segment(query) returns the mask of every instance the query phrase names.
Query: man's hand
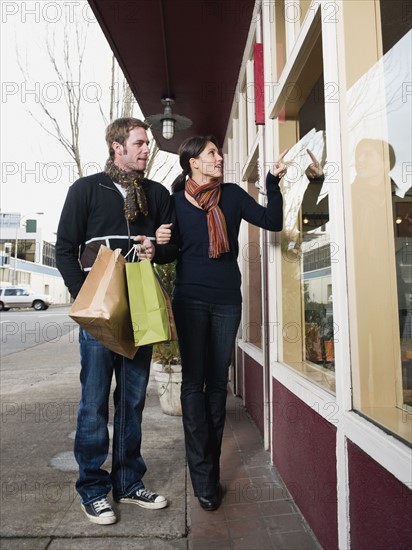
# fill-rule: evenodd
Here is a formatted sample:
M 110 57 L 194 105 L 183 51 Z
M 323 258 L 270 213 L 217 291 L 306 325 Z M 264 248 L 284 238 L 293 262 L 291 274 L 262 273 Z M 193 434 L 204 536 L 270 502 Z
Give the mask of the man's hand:
M 288 164 L 284 163 L 283 160 L 284 156 L 288 153 L 289 149 L 285 149 L 274 164 L 270 171 L 273 175 L 279 177 L 279 178 L 283 177 L 286 173 L 288 166 Z
M 170 223 L 168 224 L 163 224 L 157 229 L 155 233 L 156 239 L 156 243 L 159 244 L 167 244 L 170 242 L 171 234 L 171 229 L 173 225 L 174 224 Z
M 310 179 L 316 179 L 321 177 L 324 175 L 322 167 L 319 162 L 309 148 L 308 150 L 307 148 L 307 152 L 310 157 L 312 161 L 312 162 L 307 168 L 305 172 L 306 176 Z
M 139 235 L 134 238 L 134 241 L 138 243 L 138 244 L 133 245 L 140 260 L 147 259 L 152 260 L 155 254 L 155 247 L 151 240 L 144 236 Z

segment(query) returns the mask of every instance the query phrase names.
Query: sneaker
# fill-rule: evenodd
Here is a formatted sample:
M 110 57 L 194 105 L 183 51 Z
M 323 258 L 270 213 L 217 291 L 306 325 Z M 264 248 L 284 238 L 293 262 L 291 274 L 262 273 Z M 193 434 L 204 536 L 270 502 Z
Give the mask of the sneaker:
M 142 488 L 127 496 L 119 499 L 118 502 L 123 503 L 129 503 L 136 504 L 144 508 L 149 509 L 160 509 L 166 507 L 168 503 L 167 499 L 163 496 L 157 494 L 147 489 Z
M 89 504 L 85 505 L 81 502 L 81 507 L 90 521 L 93 523 L 105 525 L 116 523 L 117 519 L 113 510 L 111 506 L 106 497 L 104 497 Z

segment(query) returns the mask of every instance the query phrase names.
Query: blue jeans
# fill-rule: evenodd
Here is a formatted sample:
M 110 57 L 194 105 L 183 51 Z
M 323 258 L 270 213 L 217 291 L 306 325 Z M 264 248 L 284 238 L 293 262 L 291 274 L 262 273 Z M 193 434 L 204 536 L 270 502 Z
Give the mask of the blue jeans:
M 178 334 L 182 365 L 182 383 L 181 400 L 187 460 L 195 496 L 211 496 L 215 494 L 220 476 L 220 457 L 226 410 L 228 372 L 241 315 L 241 305 L 225 305 L 213 304 L 187 298 L 178 297 L 173 300 L 173 309 Z
M 150 370 L 152 347 L 146 346 L 139 348 L 133 360 L 128 359 L 110 351 L 86 331 L 80 327 L 79 339 L 80 343 L 81 369 L 80 377 L 81 387 L 81 398 L 78 411 L 77 426 L 74 448 L 75 457 L 79 467 L 79 477 L 76 483 L 76 488 L 84 504 L 88 504 L 107 494 L 112 488 L 114 498 L 118 499 L 144 486 L 142 480 L 147 468 L 141 455 L 141 422 Z M 101 468 L 109 453 L 108 421 L 109 417 L 109 401 L 113 372 L 115 373 L 116 385 L 113 396 L 114 400 L 114 427 L 111 474 Z

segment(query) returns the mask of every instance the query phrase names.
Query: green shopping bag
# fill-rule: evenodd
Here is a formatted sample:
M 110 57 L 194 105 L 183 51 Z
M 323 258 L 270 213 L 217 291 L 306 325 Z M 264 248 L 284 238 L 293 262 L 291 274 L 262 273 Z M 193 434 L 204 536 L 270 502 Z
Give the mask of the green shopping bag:
M 156 275 L 150 260 L 145 259 L 137 262 L 126 262 L 126 275 L 128 291 L 130 312 L 132 322 L 134 337 L 135 346 L 151 345 L 156 343 L 168 341 L 176 338 L 173 317 L 170 306 L 169 299 L 165 293 Z

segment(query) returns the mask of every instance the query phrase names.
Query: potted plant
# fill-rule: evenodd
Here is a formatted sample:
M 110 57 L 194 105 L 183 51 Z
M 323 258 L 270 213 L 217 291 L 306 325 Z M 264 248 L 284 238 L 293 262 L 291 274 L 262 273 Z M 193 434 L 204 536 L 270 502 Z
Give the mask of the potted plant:
M 182 372 L 178 341 L 172 341 L 156 344 L 153 346 L 153 359 L 152 366 L 157 387 L 161 407 L 164 413 L 170 415 L 182 415 L 180 399 Z M 173 289 L 173 283 L 175 271 L 175 263 L 160 265 L 156 265 L 155 268 L 169 296 L 171 296 Z
M 306 355 L 309 360 L 322 365 L 330 370 L 334 370 L 334 329 L 332 316 L 327 315 L 326 306 L 322 303 L 315 302 L 310 299 L 306 286 L 305 291 L 305 333 Z
M 157 385 L 157 389 L 162 410 L 166 414 L 175 416 L 182 414 L 180 398 L 182 376 L 181 372 L 182 368 L 180 362 L 180 356 L 177 340 L 170 342 L 162 343 L 154 345 L 152 366 L 154 373 L 154 377 Z

